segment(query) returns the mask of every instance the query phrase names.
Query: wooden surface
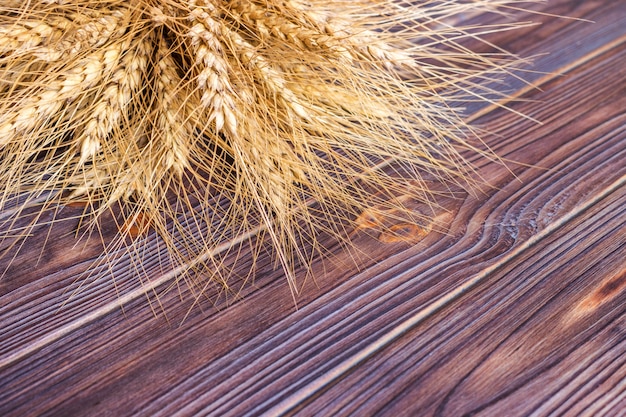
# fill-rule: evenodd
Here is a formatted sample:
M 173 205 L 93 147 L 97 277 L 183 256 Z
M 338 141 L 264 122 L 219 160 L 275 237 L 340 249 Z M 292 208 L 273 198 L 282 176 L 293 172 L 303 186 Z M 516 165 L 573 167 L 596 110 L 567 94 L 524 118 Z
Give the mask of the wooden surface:
M 433 232 L 417 245 L 384 244 L 362 233 L 355 236 L 356 253 L 331 246 L 332 259 L 314 262 L 312 274 L 295 307 L 282 273 L 268 261 L 259 264 L 254 282 L 242 285 L 241 300 L 216 296 L 193 307 L 189 294 L 181 301 L 178 288 L 167 292 L 157 305 L 148 303 L 137 281 L 125 277 L 123 261 L 112 280 L 109 271 L 93 270 L 93 280 L 75 281 L 90 266 L 100 250 L 98 239 L 86 239 L 77 245 L 68 225 L 53 229 L 45 250 L 33 242 L 22 249 L 0 281 L 0 416 L 251 415 L 343 415 L 626 416 L 626 40 L 626 0 L 551 0 L 535 7 L 548 15 L 520 16 L 543 25 L 491 37 L 494 42 L 522 56 L 535 56 L 535 72 L 523 75 L 538 87 L 534 89 L 510 79 L 509 87 L 520 100 L 509 106 L 542 122 L 536 123 L 495 107 L 476 107 L 468 117 L 492 133 L 486 139 L 500 156 L 518 162 L 501 165 L 477 160 L 481 173 L 494 187 L 447 202 L 446 233 Z M 172 277 L 158 275 L 157 261 L 145 269 L 154 272 L 154 288 L 162 293 L 172 282 Z M 567 15 L 595 22 L 557 18 L 549 14 Z M 9 259 L 1 259 L 0 270 L 6 270 Z M 359 269 L 351 262 L 351 256 L 358 256 Z

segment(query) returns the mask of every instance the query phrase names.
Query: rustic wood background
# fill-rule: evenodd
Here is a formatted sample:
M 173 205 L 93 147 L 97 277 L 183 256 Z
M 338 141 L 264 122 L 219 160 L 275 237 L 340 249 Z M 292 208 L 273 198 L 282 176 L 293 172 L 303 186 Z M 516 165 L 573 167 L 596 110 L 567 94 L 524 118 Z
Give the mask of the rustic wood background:
M 98 239 L 85 239 L 78 245 L 68 228 L 40 229 L 9 266 L 8 258 L 0 260 L 0 416 L 253 415 L 337 415 L 538 416 L 549 415 L 626 416 L 626 22 L 626 0 L 550 0 L 532 7 L 545 14 L 514 13 L 521 19 L 542 23 L 513 33 L 494 34 L 490 39 L 520 56 L 535 56 L 534 72 L 523 74 L 535 87 L 511 79 L 507 87 L 518 100 L 508 105 L 542 123 L 537 123 L 493 106 L 476 107 L 468 117 L 492 133 L 486 139 L 499 155 L 513 161 L 507 167 L 479 160 L 480 172 L 494 187 L 448 201 L 440 217 L 447 231 L 433 232 L 416 245 L 386 244 L 361 232 L 353 238 L 358 251 L 349 252 L 336 245 L 329 260 L 316 261 L 296 307 L 281 273 L 269 262 L 260 262 L 254 282 L 243 284 L 240 298 L 213 297 L 194 306 L 175 289 L 160 298 L 161 305 L 147 301 L 138 282 L 120 271 L 94 270 L 90 281 L 75 281 L 90 266 L 100 250 Z M 161 291 L 173 283 L 169 276 L 155 276 L 155 291 Z M 157 271 L 156 265 L 145 265 L 146 271 Z M 357 255 L 358 269 L 349 258 Z M 39 243 L 48 238 L 44 251 Z

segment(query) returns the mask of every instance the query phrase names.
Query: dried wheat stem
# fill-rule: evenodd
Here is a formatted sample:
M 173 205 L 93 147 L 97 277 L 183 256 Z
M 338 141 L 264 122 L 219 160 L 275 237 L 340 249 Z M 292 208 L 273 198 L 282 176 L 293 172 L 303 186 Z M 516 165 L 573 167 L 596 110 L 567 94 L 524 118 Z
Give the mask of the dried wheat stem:
M 249 1 L 235 1 L 230 8 L 230 15 L 236 20 L 248 27 L 256 28 L 261 43 L 275 39 L 279 39 L 292 45 L 290 50 L 313 51 L 322 51 L 327 55 L 347 62 L 351 61 L 351 55 L 343 44 L 341 40 L 320 31 L 314 26 L 301 21 L 292 20 L 276 11 L 261 7 Z
M 72 56 L 77 54 L 81 51 L 102 46 L 112 38 L 120 37 L 125 31 L 129 22 L 131 11 L 126 5 L 119 7 L 103 9 L 95 11 L 86 15 L 81 15 L 70 16 L 73 20 L 74 31 L 66 31 L 66 36 L 61 43 L 50 46 L 51 49 L 56 48 L 56 59 L 66 58 L 68 55 Z
M 189 139 L 193 133 L 189 126 L 187 119 L 186 109 L 187 103 L 184 102 L 184 97 L 188 94 L 178 71 L 178 66 L 172 56 L 164 39 L 160 38 L 157 42 L 154 72 L 156 82 L 153 109 L 156 114 L 156 118 L 151 130 L 152 142 L 160 142 L 165 149 L 165 153 L 163 165 L 166 170 L 171 169 L 180 175 L 189 166 L 189 156 L 190 152 Z
M 142 76 L 145 73 L 149 57 L 152 51 L 152 37 L 145 34 L 141 34 L 132 41 L 123 40 L 119 43 L 120 49 L 123 53 L 118 62 L 111 66 L 112 71 L 98 96 L 98 101 L 91 106 L 91 110 L 83 130 L 77 132 L 76 140 L 80 148 L 80 163 L 87 162 L 100 148 L 101 144 L 119 124 L 124 119 L 128 119 L 128 113 L 133 94 L 136 94 L 141 86 Z
M 209 12 L 215 12 L 215 6 L 210 3 L 192 1 L 193 6 L 198 3 L 203 7 L 196 7 L 191 10 L 189 18 L 193 25 L 189 30 L 188 35 L 191 40 L 191 44 L 196 56 L 195 63 L 198 68 L 196 79 L 198 86 L 202 93 L 200 102 L 208 112 L 208 123 L 214 122 L 216 133 L 224 128 L 233 135 L 237 135 L 237 121 L 235 114 L 234 92 L 230 78 L 230 70 L 220 38 L 226 29 L 210 16 Z
M 253 45 L 248 42 L 238 33 L 230 30 L 226 35 L 232 42 L 242 64 L 256 73 L 259 80 L 264 83 L 272 94 L 280 98 L 288 111 L 293 115 L 299 116 L 304 119 L 309 119 L 310 117 L 305 108 L 293 92 L 287 87 L 285 79 L 278 70 L 267 61 L 256 49 Z
M 26 52 L 33 52 L 38 49 L 43 44 L 56 44 L 63 36 L 65 31 L 70 23 L 67 19 L 57 17 L 44 22 L 38 19 L 31 19 L 19 21 L 10 26 L 0 26 L 0 56 L 5 60 L 12 55 L 22 54 Z M 34 55 L 38 55 L 35 51 Z
M 12 100 L 3 102 L 0 111 L 4 111 L 0 116 L 0 148 L 6 145 L 15 138 L 21 135 L 27 135 L 36 129 L 40 129 L 45 125 L 49 125 L 60 116 L 59 110 L 64 106 L 81 98 L 87 91 L 100 83 L 104 77 L 112 71 L 118 64 L 119 58 L 128 42 L 117 42 L 105 46 L 93 52 L 78 60 L 74 65 L 70 66 L 51 80 L 43 79 L 40 84 L 34 85 L 19 91 Z
M 12 26 L 0 26 L 0 59 L 9 62 L 16 59 L 17 55 L 29 54 L 40 60 L 50 62 L 68 58 L 86 50 L 102 46 L 113 37 L 121 35 L 126 29 L 129 12 L 128 7 L 118 7 L 110 9 L 91 11 L 84 13 L 74 13 L 62 16 L 56 15 L 49 16 L 44 13 L 38 13 L 31 17 L 17 20 Z
M 371 3 L 361 1 L 347 2 L 340 1 L 329 5 L 328 3 L 317 5 L 307 1 L 291 0 L 284 2 L 285 9 L 300 17 L 301 21 L 311 24 L 321 33 L 325 34 L 327 39 L 333 39 L 335 44 L 342 45 L 339 50 L 344 58 L 349 57 L 350 62 L 365 65 L 384 66 L 388 71 L 400 65 L 414 65 L 415 61 L 412 55 L 405 50 L 385 42 L 386 37 L 370 29 L 361 26 L 357 20 L 342 18 L 342 11 L 353 11 L 361 9 L 365 16 L 368 12 L 368 9 L 372 7 Z

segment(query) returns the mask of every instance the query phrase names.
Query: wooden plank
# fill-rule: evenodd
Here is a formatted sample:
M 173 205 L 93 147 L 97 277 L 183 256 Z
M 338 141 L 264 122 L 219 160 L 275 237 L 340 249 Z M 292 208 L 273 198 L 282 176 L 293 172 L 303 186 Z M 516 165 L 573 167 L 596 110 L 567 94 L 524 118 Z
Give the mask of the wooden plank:
M 360 415 L 366 410 L 388 414 L 415 415 L 419 412 L 428 415 L 546 415 L 557 410 L 584 409 L 595 396 L 609 400 L 623 396 L 625 390 L 610 386 L 592 391 L 590 399 L 585 396 L 589 384 L 607 379 L 619 382 L 626 377 L 624 356 L 626 345 L 619 329 L 624 323 L 624 292 L 606 290 L 613 286 L 624 287 L 625 274 L 623 260 L 626 255 L 626 237 L 622 228 L 626 195 L 611 195 L 546 240 L 531 247 L 516 260 L 503 265 L 476 287 L 381 350 L 372 358 L 316 398 L 305 408 L 306 414 L 317 412 L 323 415 Z M 344 386 L 355 387 L 347 392 Z

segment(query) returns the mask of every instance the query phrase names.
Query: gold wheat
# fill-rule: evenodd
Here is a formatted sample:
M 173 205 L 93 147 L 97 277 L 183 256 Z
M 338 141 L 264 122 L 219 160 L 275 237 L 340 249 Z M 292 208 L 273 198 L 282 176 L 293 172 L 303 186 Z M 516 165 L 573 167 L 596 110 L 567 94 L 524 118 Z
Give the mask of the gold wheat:
M 0 6 L 0 211 L 5 211 L 0 231 L 5 247 L 17 244 L 42 222 L 42 213 L 79 200 L 86 203 L 84 218 L 93 224 L 109 210 L 123 215 L 116 244 L 139 251 L 127 238 L 161 238 L 169 249 L 171 265 L 205 266 L 218 285 L 228 286 L 228 274 L 215 258 L 204 255 L 222 242 L 259 227 L 271 242 L 295 292 L 299 288 L 292 273 L 297 262 L 310 262 L 306 246 L 317 249 L 318 232 L 345 238 L 345 219 L 371 219 L 383 213 L 408 211 L 399 194 L 432 204 L 431 191 L 423 175 L 465 184 L 475 178 L 466 151 L 492 156 L 475 138 L 452 102 L 498 99 L 491 82 L 521 63 L 517 58 L 487 44 L 489 53 L 472 52 L 465 44 L 491 32 L 514 29 L 524 24 L 506 21 L 507 12 L 520 6 L 516 0 L 460 0 L 411 2 L 396 0 L 122 0 L 4 0 Z M 488 26 L 462 24 L 462 17 L 477 13 L 499 13 L 505 22 Z M 190 281 L 202 291 L 204 282 Z

